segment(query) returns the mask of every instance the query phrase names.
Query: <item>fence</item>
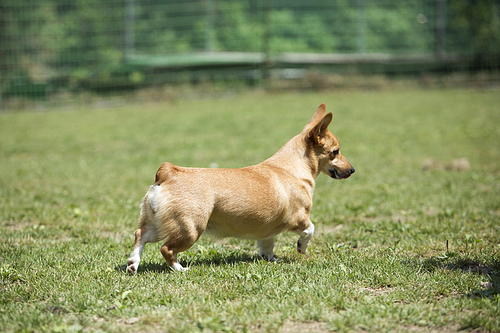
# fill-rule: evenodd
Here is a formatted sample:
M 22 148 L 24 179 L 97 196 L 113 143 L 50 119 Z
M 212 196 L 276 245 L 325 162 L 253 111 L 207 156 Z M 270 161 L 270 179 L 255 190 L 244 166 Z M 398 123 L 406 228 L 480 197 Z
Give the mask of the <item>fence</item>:
M 500 0 L 479 1 L 413 0 L 408 1 L 386 0 L 371 1 L 365 0 L 150 0 L 3 0 L 0 4 L 0 92 L 3 100 L 15 97 L 44 98 L 70 92 L 92 91 L 100 93 L 180 82 L 197 82 L 201 80 L 236 80 L 255 83 L 269 77 L 297 78 L 314 69 L 329 73 L 358 74 L 413 75 L 461 71 L 498 73 L 500 61 Z

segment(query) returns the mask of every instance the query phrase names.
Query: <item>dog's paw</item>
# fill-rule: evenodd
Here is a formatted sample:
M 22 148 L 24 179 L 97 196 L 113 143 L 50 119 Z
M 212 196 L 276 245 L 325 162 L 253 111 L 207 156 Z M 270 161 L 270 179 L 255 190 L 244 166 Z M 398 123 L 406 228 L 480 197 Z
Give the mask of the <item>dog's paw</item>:
M 298 253 L 302 254 L 306 254 L 307 250 L 307 244 L 304 246 L 302 243 L 300 239 L 299 239 L 297 243 L 297 249 Z
M 262 254 L 261 257 L 264 260 L 271 262 L 275 262 L 278 260 L 271 254 L 272 255 L 268 255 Z
M 171 267 L 174 271 L 183 272 L 187 271 L 190 269 L 184 267 L 180 264 L 176 262 Z
M 127 267 L 126 272 L 131 275 L 135 274 L 137 271 L 138 266 L 133 260 L 129 259 L 127 263 Z

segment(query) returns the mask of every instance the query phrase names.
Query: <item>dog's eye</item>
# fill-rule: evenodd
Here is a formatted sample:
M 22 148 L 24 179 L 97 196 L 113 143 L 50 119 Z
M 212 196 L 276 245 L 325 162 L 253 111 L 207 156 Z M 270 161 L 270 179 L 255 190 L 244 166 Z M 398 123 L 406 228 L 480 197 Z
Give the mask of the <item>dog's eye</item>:
M 331 155 L 330 153 L 331 159 L 333 159 L 339 154 L 339 150 L 337 149 L 333 151 L 332 151 Z

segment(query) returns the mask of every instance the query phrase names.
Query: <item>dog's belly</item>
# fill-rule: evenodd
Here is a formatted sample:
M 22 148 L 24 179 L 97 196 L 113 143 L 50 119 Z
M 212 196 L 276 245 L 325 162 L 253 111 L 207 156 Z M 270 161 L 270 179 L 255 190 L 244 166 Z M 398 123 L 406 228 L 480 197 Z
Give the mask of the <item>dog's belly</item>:
M 276 210 L 273 215 L 265 216 L 257 214 L 249 214 L 244 216 L 231 214 L 225 214 L 218 212 L 213 213 L 209 220 L 205 231 L 211 235 L 222 238 L 229 237 L 233 237 L 247 239 L 265 239 L 273 237 L 282 232 L 289 229 L 291 225 L 285 217 L 284 210 Z
M 222 238 L 231 237 L 245 239 L 251 239 L 255 240 L 266 239 L 273 237 L 286 230 L 287 230 L 286 225 L 281 225 L 280 227 L 268 228 L 269 227 L 251 230 L 248 228 L 244 228 L 237 230 L 239 228 L 227 228 L 226 226 L 222 226 L 216 223 L 209 222 L 205 231 L 207 233 L 215 237 Z

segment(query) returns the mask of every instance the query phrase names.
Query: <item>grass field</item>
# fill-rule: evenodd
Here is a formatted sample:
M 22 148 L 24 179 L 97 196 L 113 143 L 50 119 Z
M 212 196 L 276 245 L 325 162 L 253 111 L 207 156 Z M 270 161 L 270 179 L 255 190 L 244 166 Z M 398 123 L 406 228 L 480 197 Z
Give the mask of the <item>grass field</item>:
M 326 332 L 330 331 L 415 332 L 500 331 L 500 91 L 447 90 L 431 91 L 406 91 L 276 94 L 246 93 L 225 98 L 126 106 L 102 110 L 89 106 L 69 111 L 6 113 L 0 115 L 0 332 Z M 241 167 L 267 159 L 304 126 L 322 101 L 335 116 L 330 129 L 340 138 L 343 153 L 357 170 L 349 180 L 337 181 L 320 174 L 317 181 L 311 218 L 317 229 L 306 257 L 295 253 L 296 234 L 281 234 L 276 240 L 277 264 L 259 260 L 255 241 L 202 237 L 191 249 L 179 256 L 182 264 L 191 268 L 187 273 L 171 272 L 159 252 L 160 244 L 147 244 L 137 276 L 127 276 L 125 268 L 138 218 L 140 202 L 161 163 L 167 160 L 177 165 L 206 167 L 215 162 L 221 167 Z M 452 163 L 461 157 L 469 160 L 458 165 Z

